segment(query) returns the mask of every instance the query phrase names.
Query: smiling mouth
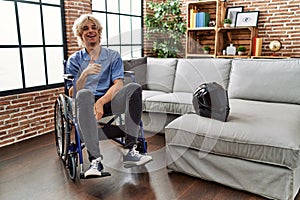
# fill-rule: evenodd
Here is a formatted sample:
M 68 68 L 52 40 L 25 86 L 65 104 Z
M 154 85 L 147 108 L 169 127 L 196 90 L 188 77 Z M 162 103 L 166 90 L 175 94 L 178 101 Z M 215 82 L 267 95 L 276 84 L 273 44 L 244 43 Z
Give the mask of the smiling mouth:
M 96 34 L 87 34 L 88 39 L 89 38 L 93 38 L 96 37 Z

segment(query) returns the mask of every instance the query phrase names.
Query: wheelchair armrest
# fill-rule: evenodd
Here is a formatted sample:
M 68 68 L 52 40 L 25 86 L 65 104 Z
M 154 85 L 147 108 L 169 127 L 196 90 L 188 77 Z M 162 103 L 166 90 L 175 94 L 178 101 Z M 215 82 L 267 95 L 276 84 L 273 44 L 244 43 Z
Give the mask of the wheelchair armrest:
M 133 71 L 124 71 L 124 76 L 125 80 L 126 78 L 131 80 L 131 82 L 136 82 L 135 76 L 135 72 Z M 129 83 L 128 81 L 127 83 Z
M 133 71 L 124 71 L 124 76 L 126 77 L 130 77 L 135 76 L 135 72 Z
M 72 81 L 74 79 L 74 75 L 70 74 L 65 74 L 63 75 L 64 79 Z

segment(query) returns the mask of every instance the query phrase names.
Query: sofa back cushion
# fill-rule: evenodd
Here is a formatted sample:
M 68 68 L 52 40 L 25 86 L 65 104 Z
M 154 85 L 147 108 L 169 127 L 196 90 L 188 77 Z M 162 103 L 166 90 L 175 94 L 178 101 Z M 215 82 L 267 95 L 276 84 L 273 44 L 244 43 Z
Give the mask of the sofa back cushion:
M 147 88 L 151 90 L 163 91 L 164 92 L 172 92 L 174 81 L 175 72 L 176 70 L 177 60 L 172 58 L 149 58 L 148 56 L 147 61 L 147 73 L 146 78 L 147 84 Z
M 211 59 L 203 58 L 201 59 L 179 59 L 178 61 L 173 91 L 176 92 L 193 92 L 200 84 L 210 82 L 216 82 L 223 86 L 226 90 L 227 89 L 230 71 L 231 65 L 231 59 Z
M 300 65 L 299 60 L 295 59 L 266 59 L 262 60 L 262 59 L 257 60 L 253 59 L 242 60 L 233 60 L 228 92 L 229 98 L 234 98 L 254 100 L 274 102 L 293 103 L 300 104 Z

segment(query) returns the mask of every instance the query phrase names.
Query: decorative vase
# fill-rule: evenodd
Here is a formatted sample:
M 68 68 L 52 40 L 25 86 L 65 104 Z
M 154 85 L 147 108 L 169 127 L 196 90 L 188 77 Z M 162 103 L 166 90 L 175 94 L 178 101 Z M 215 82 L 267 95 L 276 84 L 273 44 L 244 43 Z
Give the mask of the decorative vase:
M 237 47 L 233 46 L 233 44 L 229 44 L 231 45 L 227 47 L 226 50 L 227 55 L 235 55 L 236 53 L 236 48 Z

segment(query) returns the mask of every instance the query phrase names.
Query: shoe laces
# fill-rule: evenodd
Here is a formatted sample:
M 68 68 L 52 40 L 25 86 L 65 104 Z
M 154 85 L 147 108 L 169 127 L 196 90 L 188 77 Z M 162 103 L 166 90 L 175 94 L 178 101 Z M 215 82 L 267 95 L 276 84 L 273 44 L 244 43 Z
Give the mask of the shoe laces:
M 92 160 L 92 162 L 90 168 L 97 169 L 100 162 L 99 160 L 96 159 Z
M 134 157 L 138 157 L 138 158 L 142 156 L 138 153 L 140 152 L 135 149 L 137 149 L 137 145 L 134 145 L 132 149 L 130 150 L 130 154 Z

